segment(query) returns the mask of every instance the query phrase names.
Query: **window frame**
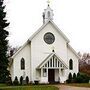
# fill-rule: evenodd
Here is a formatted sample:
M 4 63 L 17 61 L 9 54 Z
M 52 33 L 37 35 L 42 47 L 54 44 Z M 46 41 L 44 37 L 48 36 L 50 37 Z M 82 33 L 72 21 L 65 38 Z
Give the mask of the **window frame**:
M 47 69 L 45 67 L 43 70 L 43 77 L 47 77 Z
M 69 69 L 72 70 L 73 70 L 73 60 L 71 58 L 69 61 Z
M 23 58 L 21 58 L 20 64 L 21 70 L 25 70 L 25 59 Z

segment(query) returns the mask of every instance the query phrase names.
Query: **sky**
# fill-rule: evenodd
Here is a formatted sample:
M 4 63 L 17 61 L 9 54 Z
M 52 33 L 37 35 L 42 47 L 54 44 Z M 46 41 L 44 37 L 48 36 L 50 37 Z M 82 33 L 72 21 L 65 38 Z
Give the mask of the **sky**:
M 53 10 L 54 14 L 54 22 L 60 29 L 68 38 L 70 41 L 70 45 L 78 52 L 88 52 L 90 53 L 90 19 L 90 0 L 49 0 L 51 1 L 50 6 Z M 10 24 L 8 28 L 6 29 L 8 30 L 10 34 L 8 38 L 9 42 L 9 45 L 13 47 L 20 46 L 22 46 L 34 32 L 40 28 L 43 23 L 42 14 L 45 8 L 46 10 L 47 6 L 47 0 L 5 0 L 6 7 L 7 17 L 8 22 L 10 22 Z

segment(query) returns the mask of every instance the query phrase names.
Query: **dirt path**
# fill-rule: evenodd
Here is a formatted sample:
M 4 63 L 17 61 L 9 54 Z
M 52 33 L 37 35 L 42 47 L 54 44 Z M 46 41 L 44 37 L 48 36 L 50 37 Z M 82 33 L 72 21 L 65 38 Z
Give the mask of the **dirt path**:
M 55 85 L 59 88 L 61 88 L 58 90 L 90 90 L 90 88 L 78 87 L 71 86 L 61 85 Z

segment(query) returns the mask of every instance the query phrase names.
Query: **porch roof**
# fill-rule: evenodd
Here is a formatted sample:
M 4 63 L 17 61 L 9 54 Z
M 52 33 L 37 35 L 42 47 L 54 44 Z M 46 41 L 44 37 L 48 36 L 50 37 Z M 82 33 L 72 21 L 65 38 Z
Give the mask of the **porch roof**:
M 55 53 L 54 52 L 50 54 L 43 60 L 43 61 L 37 68 L 37 69 L 41 69 L 50 59 L 54 56 L 59 60 L 57 61 L 60 61 L 67 70 L 68 68 L 68 67 L 66 63 Z

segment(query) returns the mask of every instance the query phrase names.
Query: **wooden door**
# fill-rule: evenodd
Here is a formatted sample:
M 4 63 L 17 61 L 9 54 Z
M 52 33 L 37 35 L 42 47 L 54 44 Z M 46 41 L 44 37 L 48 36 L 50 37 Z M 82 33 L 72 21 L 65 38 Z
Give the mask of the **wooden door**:
M 54 83 L 55 81 L 55 73 L 54 69 L 48 69 L 48 82 L 50 83 Z

